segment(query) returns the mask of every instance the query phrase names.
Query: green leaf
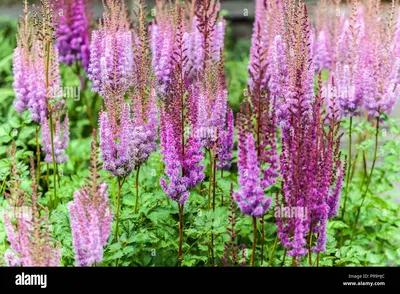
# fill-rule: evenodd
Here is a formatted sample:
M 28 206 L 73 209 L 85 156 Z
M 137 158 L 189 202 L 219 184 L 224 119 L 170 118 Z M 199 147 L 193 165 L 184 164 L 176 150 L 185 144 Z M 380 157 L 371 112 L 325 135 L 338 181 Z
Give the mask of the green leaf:
M 341 221 L 329 221 L 328 224 L 328 228 L 331 229 L 338 229 L 349 228 L 349 226 L 345 223 Z

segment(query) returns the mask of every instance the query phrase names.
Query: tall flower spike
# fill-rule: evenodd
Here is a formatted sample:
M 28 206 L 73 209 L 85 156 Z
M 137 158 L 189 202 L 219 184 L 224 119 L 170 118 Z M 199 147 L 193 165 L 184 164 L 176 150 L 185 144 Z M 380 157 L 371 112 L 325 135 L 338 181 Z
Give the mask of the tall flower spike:
M 223 170 L 229 170 L 231 166 L 232 162 L 232 153 L 234 145 L 234 117 L 232 109 L 228 109 L 227 115 L 225 123 L 225 128 L 220 131 L 219 134 L 220 140 L 219 138 L 219 143 L 217 148 L 218 160 L 217 164 L 217 168 Z
M 9 266 L 24 266 L 28 267 L 37 266 L 42 266 L 46 267 L 51 266 L 59 266 L 61 257 L 59 245 L 50 237 L 51 233 L 49 226 L 47 208 L 44 213 L 40 211 L 42 207 L 38 202 L 38 185 L 35 181 L 35 171 L 33 157 L 30 158 L 32 183 L 32 192 L 30 196 L 31 204 L 27 202 L 28 196 L 26 192 L 19 189 L 18 182 L 9 183 L 15 187 L 10 188 L 11 194 L 6 194 L 11 208 L 11 213 L 8 211 L 4 213 L 4 221 L 8 239 L 11 248 L 6 253 L 5 258 Z M 15 162 L 14 160 L 13 167 L 14 175 L 17 175 Z M 15 159 L 15 147 L 13 147 L 13 156 Z
M 18 28 L 17 45 L 13 57 L 14 84 L 16 99 L 14 103 L 16 110 L 20 113 L 27 109 L 31 112 L 32 120 L 38 123 L 42 123 L 47 118 L 49 110 L 49 103 L 52 98 L 57 98 L 52 96 L 56 89 L 59 89 L 60 85 L 58 50 L 53 46 L 52 41 L 54 37 L 54 31 L 53 24 L 56 22 L 52 15 L 52 7 L 48 1 L 43 1 L 44 7 L 40 15 L 36 10 L 31 18 L 27 2 L 25 0 L 24 16 L 20 21 Z M 55 108 L 59 108 L 63 101 L 56 103 Z M 47 60 L 49 64 L 46 66 Z
M 85 185 L 83 185 L 81 190 L 75 191 L 73 200 L 68 205 L 71 221 L 71 225 L 75 255 L 75 259 L 78 266 L 89 266 L 101 263 L 103 256 L 103 247 L 107 244 L 107 240 L 111 232 L 112 212 L 107 193 L 108 187 L 104 182 L 98 183 L 98 177 L 99 179 L 96 149 L 96 132 L 93 130 L 93 135 L 91 161 L 91 165 L 90 169 L 91 173 Z
M 243 214 L 248 216 L 261 217 L 265 214 L 271 203 L 271 198 L 267 198 L 264 196 L 264 192 L 260 182 L 260 170 L 256 152 L 254 139 L 252 133 L 247 133 L 245 145 L 239 144 L 238 148 L 241 148 L 241 154 L 246 154 L 245 165 L 239 165 L 239 183 L 241 187 L 239 192 L 235 192 L 233 196 Z
M 177 4 L 176 8 L 176 20 L 177 26 L 174 45 L 174 50 L 171 81 L 174 86 L 174 91 L 167 92 L 167 94 L 164 98 L 161 110 L 161 141 L 163 160 L 166 164 L 166 168 L 165 172 L 169 179 L 160 178 L 161 185 L 165 193 L 172 199 L 180 204 L 184 203 L 189 195 L 189 190 L 204 180 L 204 166 L 200 165 L 203 158 L 202 147 L 199 139 L 195 132 L 195 127 L 192 122 L 187 111 L 192 103 L 186 97 L 187 89 L 192 87 L 192 85 L 187 86 L 187 73 L 185 70 L 187 62 L 187 53 L 185 41 L 185 27 L 183 21 L 183 8 L 181 4 Z
M 100 132 L 100 141 L 101 157 L 103 161 L 103 168 L 116 176 L 126 176 L 130 174 L 136 166 L 131 153 L 132 136 L 134 135 L 133 129 L 134 129 L 131 118 L 131 110 L 129 104 L 124 104 L 119 116 L 116 117 L 109 113 L 102 111 L 99 118 Z M 120 123 L 116 124 L 119 119 Z
M 30 28 L 30 23 L 31 19 L 28 11 L 27 2 L 25 2 L 24 17 L 20 19 L 18 26 L 17 47 L 14 49 L 13 64 L 14 81 L 13 86 L 15 93 L 15 98 L 14 105 L 17 112 L 21 114 L 24 110 L 28 109 L 29 99 L 29 77 L 31 68 L 30 47 L 32 42 L 33 34 L 32 30 Z
M 92 83 L 92 90 L 104 97 L 107 95 L 107 91 L 112 91 L 116 93 L 123 93 L 128 89 L 131 84 L 132 72 L 132 35 L 129 29 L 125 8 L 121 1 L 117 0 L 107 0 L 104 8 L 103 23 L 100 23 L 99 29 L 92 32 L 92 40 L 90 46 L 90 61 L 88 71 L 88 77 Z
M 158 115 L 155 79 L 153 75 L 151 60 L 151 55 L 150 42 L 148 34 L 148 27 L 146 23 L 146 18 L 145 5 L 143 0 L 138 3 L 135 13 L 138 23 L 134 24 L 136 39 L 133 51 L 133 90 L 129 92 L 131 100 L 133 116 L 134 132 L 131 144 L 132 151 L 131 152 L 136 167 L 146 162 L 151 153 L 157 149 L 156 143 L 158 128 Z
M 197 99 L 197 112 L 198 116 L 196 120 L 196 132 L 203 146 L 210 149 L 213 147 L 217 139 L 217 132 L 219 132 L 225 128 L 226 115 L 227 111 L 227 99 L 228 95 L 225 82 L 225 76 L 223 72 L 223 63 L 222 60 L 219 64 L 209 65 L 208 64 L 204 72 L 204 79 L 203 83 L 198 82 L 200 89 L 198 92 L 199 95 Z
M 91 19 L 88 9 L 89 2 L 86 0 L 62 0 L 58 2 L 57 11 L 56 11 L 59 17 L 59 20 L 56 32 L 57 37 L 56 41 L 56 45 L 59 51 L 60 57 L 60 61 L 65 63 L 70 66 L 75 62 L 82 62 L 82 66 L 86 71 L 88 69 L 90 52 L 89 47 L 89 34 Z
M 68 156 L 66 154 L 66 150 L 68 146 L 69 136 L 69 121 L 67 113 L 62 123 L 61 122 L 61 113 L 56 111 L 54 121 L 54 149 L 55 161 L 60 164 L 68 160 Z M 45 159 L 46 162 L 51 163 L 53 162 L 52 155 L 51 132 L 48 120 L 44 120 L 43 123 L 42 136 L 43 150 L 46 154 Z

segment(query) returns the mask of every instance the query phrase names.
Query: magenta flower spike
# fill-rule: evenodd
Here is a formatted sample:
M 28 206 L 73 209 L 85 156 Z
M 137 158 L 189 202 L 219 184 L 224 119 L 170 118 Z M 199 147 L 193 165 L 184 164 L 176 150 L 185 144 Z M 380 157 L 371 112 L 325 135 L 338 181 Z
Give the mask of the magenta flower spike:
M 90 47 L 89 49 L 90 25 L 91 19 L 88 7 L 89 2 L 86 0 L 62 0 L 58 2 L 57 8 L 58 20 L 59 20 L 56 31 L 56 45 L 59 51 L 60 61 L 70 66 L 76 62 L 81 62 L 84 69 L 87 71 L 89 65 Z
M 218 160 L 217 164 L 217 168 L 221 170 L 229 170 L 231 166 L 232 162 L 232 153 L 234 145 L 234 117 L 232 109 L 228 109 L 224 127 L 219 132 L 219 143 L 217 148 Z
M 245 158 L 239 166 L 239 183 L 241 187 L 239 192 L 235 192 L 233 196 L 243 214 L 248 216 L 257 217 L 261 217 L 265 214 L 271 203 L 271 198 L 266 198 L 264 195 L 264 190 L 261 186 L 260 175 L 260 171 L 253 135 L 254 134 L 248 133 L 245 140 L 245 146 L 243 146 L 241 141 L 238 147 L 241 149 L 240 153 L 244 155 L 245 153 Z

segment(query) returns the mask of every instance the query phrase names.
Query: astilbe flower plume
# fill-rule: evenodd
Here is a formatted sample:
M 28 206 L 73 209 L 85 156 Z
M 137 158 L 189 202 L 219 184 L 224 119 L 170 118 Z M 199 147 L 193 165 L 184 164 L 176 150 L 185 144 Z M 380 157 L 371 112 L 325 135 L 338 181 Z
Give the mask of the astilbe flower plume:
M 232 153 L 234 145 L 234 115 L 232 110 L 228 109 L 224 128 L 219 131 L 219 143 L 217 147 L 218 160 L 217 164 L 217 168 L 221 170 L 229 170 L 231 166 L 232 162 Z
M 176 34 L 176 28 L 173 22 L 173 8 L 165 9 L 165 1 L 161 1 L 157 0 L 157 7 L 155 21 L 149 28 L 150 34 L 152 58 L 152 64 L 157 82 L 157 91 L 161 98 L 164 97 L 171 86 L 171 77 L 173 73 L 173 55 L 174 37 Z
M 195 80 L 202 76 L 208 63 L 219 63 L 222 57 L 220 53 L 224 48 L 224 43 L 226 23 L 222 16 L 220 16 L 220 4 L 219 0 L 197 0 L 193 2 L 193 8 L 190 15 L 190 22 L 188 26 L 188 37 L 186 38 L 187 46 L 189 52 L 188 57 L 188 62 L 189 78 Z
M 54 28 L 52 28 L 53 19 L 50 15 L 44 14 L 39 16 L 36 11 L 32 18 L 27 1 L 25 1 L 24 14 L 20 21 L 18 26 L 17 47 L 14 51 L 13 62 L 14 81 L 13 85 L 15 90 L 16 98 L 14 105 L 18 113 L 22 113 L 25 110 L 29 110 L 33 121 L 40 124 L 47 118 L 50 110 L 49 105 L 51 98 L 57 98 L 53 96 L 54 90 L 60 88 L 59 63 L 58 50 L 51 42 L 47 47 L 48 39 L 54 38 Z M 63 101 L 56 103 L 55 108 L 59 107 Z M 47 11 L 53 8 L 47 3 Z M 46 62 L 49 63 L 46 72 Z
M 104 182 L 99 182 L 98 166 L 96 149 L 96 132 L 93 130 L 93 136 L 90 171 L 91 173 L 82 189 L 75 191 L 73 200 L 68 205 L 70 215 L 74 249 L 76 262 L 78 266 L 89 266 L 101 263 L 103 256 L 103 248 L 106 244 L 111 232 L 112 212 L 107 193 L 108 187 Z
M 254 139 L 252 133 L 248 132 L 244 141 L 239 141 L 239 155 L 242 159 L 239 164 L 238 161 L 240 192 L 235 192 L 233 196 L 243 214 L 248 216 L 257 217 L 262 217 L 270 206 L 271 202 L 271 198 L 267 198 L 264 196 L 264 192 L 260 182 L 260 170 L 256 152 Z
M 146 162 L 152 152 L 156 150 L 157 146 L 156 142 L 158 127 L 158 114 L 156 98 L 156 87 L 151 66 L 150 49 L 150 41 L 147 35 L 146 15 L 144 11 L 145 7 L 143 2 L 140 2 L 136 13 L 139 22 L 134 24 L 135 32 L 135 41 L 133 47 L 125 50 L 131 50 L 132 60 L 130 66 L 131 77 L 130 83 L 133 87 L 127 92 L 130 99 L 130 104 L 124 101 L 124 96 L 127 89 L 124 85 L 106 87 L 103 92 L 106 110 L 101 112 L 99 117 L 100 131 L 100 141 L 101 157 L 103 161 L 103 168 L 116 176 L 128 176 L 134 169 L 138 169 L 142 164 Z M 111 14 L 114 18 L 118 15 Z
M 127 176 L 134 170 L 135 164 L 132 156 L 131 155 L 131 149 L 134 126 L 131 119 L 131 109 L 129 103 L 123 103 L 121 111 L 109 112 L 102 111 L 99 116 L 100 138 L 101 157 L 103 162 L 103 168 L 116 176 Z
M 186 110 L 189 106 L 189 101 L 184 98 L 186 91 L 186 80 L 187 72 L 184 71 L 187 61 L 187 51 L 184 42 L 185 28 L 182 17 L 183 10 L 181 5 L 176 5 L 177 14 L 176 18 L 177 25 L 174 48 L 173 61 L 174 59 L 172 80 L 175 88 L 165 99 L 161 111 L 161 142 L 163 159 L 166 165 L 165 172 L 169 179 L 169 182 L 164 178 L 160 179 L 161 185 L 165 193 L 173 200 L 183 204 L 189 195 L 189 189 L 194 187 L 204 179 L 204 166 L 199 165 L 203 157 L 200 140 L 194 131 L 194 126 L 190 124 L 190 120 L 187 114 Z
M 354 116 L 359 114 L 363 101 L 363 92 L 364 74 L 365 68 L 363 64 L 364 55 L 361 49 L 362 43 L 365 38 L 364 35 L 362 23 L 360 23 L 360 17 L 362 17 L 362 10 L 358 9 L 357 2 L 353 0 L 352 10 L 352 14 L 349 21 L 349 28 L 345 30 L 346 40 L 345 44 L 342 46 L 346 50 L 343 52 L 338 52 L 336 56 L 337 60 L 336 64 L 332 66 L 332 76 L 335 80 L 335 83 L 330 85 L 335 85 L 334 94 L 339 100 L 339 108 L 341 116 Z M 328 89 L 325 94 L 329 95 L 332 91 Z M 332 99 L 328 99 L 328 104 Z
M 379 5 L 375 5 L 373 9 L 368 10 L 365 15 L 366 31 L 364 50 L 366 51 L 363 57 L 364 65 L 365 69 L 363 75 L 363 100 L 365 108 L 371 116 L 378 117 L 381 113 L 390 114 L 400 96 L 400 82 L 399 78 L 400 62 L 400 58 L 396 56 L 396 49 L 394 36 L 395 34 L 395 1 L 393 1 L 386 24 L 380 14 L 382 13 Z
M 188 61 L 187 52 L 184 37 L 186 32 L 183 17 L 183 5 L 177 2 L 174 8 L 174 15 L 176 27 L 174 39 L 173 52 L 172 58 L 173 62 L 172 66 L 173 70 L 171 81 L 174 86 L 173 91 L 169 91 L 162 101 L 162 105 L 160 111 L 160 117 L 161 125 L 160 134 L 163 160 L 165 164 L 165 172 L 167 179 L 163 176 L 160 180 L 161 187 L 170 199 L 177 202 L 179 210 L 179 235 L 178 258 L 178 265 L 182 265 L 183 255 L 182 249 L 183 245 L 184 205 L 190 194 L 190 189 L 203 181 L 204 177 L 203 171 L 205 166 L 200 165 L 203 158 L 203 154 L 200 141 L 194 132 L 194 127 L 191 122 L 188 110 L 191 104 L 187 97 L 187 89 L 192 87 L 192 85 L 187 86 L 188 77 L 188 73 L 185 69 Z
M 89 2 L 86 0 L 60 0 L 57 4 L 58 23 L 56 33 L 57 37 L 56 41 L 56 45 L 59 51 L 60 61 L 65 63 L 70 66 L 75 62 L 82 62 L 83 69 L 87 70 L 89 65 L 90 48 L 89 47 L 89 40 L 91 16 L 89 14 L 88 6 Z
M 336 214 L 345 167 L 343 169 L 339 148 L 341 135 L 339 131 L 340 126 L 339 111 L 333 92 L 330 96 L 331 100 L 329 113 L 325 115 L 322 107 L 323 101 L 321 94 L 321 79 L 319 73 L 318 94 L 315 98 L 308 90 L 313 87 L 313 80 L 309 78 L 309 71 L 313 69 L 309 41 L 310 33 L 305 5 L 299 5 L 294 13 L 293 17 L 296 21 L 293 31 L 288 32 L 292 37 L 287 39 L 295 44 L 289 43 L 287 48 L 296 48 L 289 61 L 289 71 L 292 85 L 296 85 L 295 91 L 288 102 L 285 98 L 282 103 L 288 103 L 287 112 L 282 129 L 282 150 L 280 163 L 282 178 L 282 198 L 277 197 L 277 207 L 280 213 L 276 215 L 278 230 L 278 236 L 282 245 L 286 247 L 289 256 L 293 256 L 295 263 L 302 256 L 307 255 L 307 244 L 312 244 L 313 234 L 317 234 L 316 245 L 308 250 L 318 252 L 325 250 L 326 236 L 326 224 L 328 219 Z M 283 211 L 300 212 L 293 215 L 284 215 Z M 325 128 L 325 121 L 329 126 L 327 132 Z M 308 232 L 309 241 L 305 240 Z
M 154 75 L 152 67 L 150 41 L 148 34 L 148 26 L 146 22 L 147 15 L 145 11 L 146 7 L 144 1 L 140 1 L 135 12 L 138 21 L 135 25 L 135 29 L 136 39 L 133 52 L 133 71 L 132 82 L 133 86 L 130 94 L 133 113 L 134 134 L 132 138 L 132 153 L 136 168 L 146 162 L 152 152 L 157 149 L 156 140 L 158 136 L 158 110 L 156 98 L 156 88 Z
M 11 208 L 11 214 L 8 210 L 4 214 L 4 223 L 6 228 L 7 238 L 10 244 L 10 248 L 5 252 L 5 260 L 9 266 L 59 266 L 61 255 L 59 245 L 51 237 L 51 232 L 49 227 L 47 207 L 44 209 L 44 213 L 41 212 L 42 207 L 38 201 L 39 194 L 35 174 L 34 162 L 32 157 L 30 158 L 32 182 L 31 186 L 32 190 L 30 198 L 25 191 L 21 190 L 21 181 L 18 174 L 15 156 L 15 147 L 13 144 L 12 151 L 13 160 L 12 171 L 12 179 L 9 183 L 9 189 L 10 193 L 6 193 L 6 197 L 9 201 Z
M 201 88 L 196 92 L 199 96 L 193 95 L 189 96 L 197 105 L 197 117 L 193 124 L 195 124 L 196 132 L 203 146 L 208 149 L 212 149 L 217 142 L 217 139 L 221 130 L 225 129 L 227 114 L 227 99 L 228 95 L 225 82 L 225 76 L 223 72 L 223 63 L 222 61 L 217 64 L 210 66 L 210 64 L 206 67 L 202 82 L 198 82 L 197 86 Z
M 54 113 L 53 112 L 54 134 L 53 140 L 54 146 L 54 155 L 55 161 L 59 164 L 64 162 L 68 160 L 68 156 L 66 154 L 66 150 L 68 146 L 69 136 L 69 121 L 67 113 L 62 122 L 61 121 L 61 112 L 59 111 Z M 51 132 L 48 120 L 44 120 L 42 124 L 42 140 L 43 148 L 42 148 L 46 155 L 44 160 L 49 163 L 53 163 L 53 152 L 51 138 Z
M 132 48 L 132 34 L 129 29 L 125 7 L 121 1 L 117 0 L 107 0 L 104 8 L 103 21 L 99 23 L 99 29 L 92 31 L 92 39 L 90 45 L 90 59 L 88 71 L 88 77 L 92 83 L 92 90 L 104 97 L 108 90 L 125 92 L 131 85 L 133 63 Z

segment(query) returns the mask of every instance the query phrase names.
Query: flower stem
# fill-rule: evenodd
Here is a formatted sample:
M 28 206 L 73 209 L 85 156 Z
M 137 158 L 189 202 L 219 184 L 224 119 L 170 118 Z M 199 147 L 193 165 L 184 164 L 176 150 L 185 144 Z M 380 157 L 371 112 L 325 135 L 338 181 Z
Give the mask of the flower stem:
M 375 137 L 374 155 L 372 164 L 371 169 L 369 175 L 367 179 L 366 186 L 365 190 L 362 196 L 362 200 L 361 204 L 357 209 L 356 217 L 355 221 L 353 225 L 352 234 L 350 244 L 352 243 L 354 236 L 355 231 L 359 218 L 361 209 L 364 203 L 367 193 L 368 195 L 369 188 L 374 170 L 377 158 L 377 153 L 379 142 L 379 128 L 380 122 L 379 117 L 377 117 Z
M 264 254 L 265 235 L 264 228 L 264 216 L 266 215 L 263 215 L 260 221 L 261 225 L 261 261 L 260 265 L 262 265 L 263 264 Z
M 253 216 L 253 240 L 252 251 L 251 260 L 250 262 L 251 266 L 254 266 L 254 260 L 256 248 L 257 236 L 257 222 L 256 217 Z
M 119 215 L 121 195 L 121 189 L 124 183 L 125 178 L 121 179 L 122 178 L 118 177 L 118 187 L 117 202 L 116 219 L 116 224 L 114 238 L 115 242 L 118 242 L 118 233 L 119 219 Z
M 134 214 L 138 213 L 137 212 L 138 205 L 139 193 L 139 179 L 140 165 L 139 165 L 136 172 L 135 183 L 136 193 L 136 197 L 134 209 Z
M 52 112 L 50 112 L 50 116 L 49 118 L 50 124 L 51 144 L 52 153 L 53 171 L 53 180 L 54 198 L 55 206 L 57 205 L 58 201 L 57 194 L 57 190 L 56 185 L 57 187 L 57 171 L 58 171 L 57 167 L 57 163 L 55 157 L 54 138 L 54 125 L 53 123 Z
M 354 118 L 350 117 L 349 137 L 349 141 L 348 158 L 349 161 L 347 175 L 345 191 L 344 203 L 343 206 L 341 218 L 343 221 L 346 209 L 346 205 L 348 196 L 349 188 L 348 188 L 350 180 L 352 163 L 351 165 L 352 159 L 352 129 L 353 119 Z
M 179 238 L 178 257 L 178 266 L 181 267 L 182 265 L 183 256 L 182 252 L 183 236 L 183 220 L 184 208 L 184 204 L 179 204 L 178 202 L 179 214 Z
M 50 164 L 46 163 L 46 175 L 47 189 L 50 190 L 49 169 L 49 165 Z M 50 192 L 49 195 L 49 204 L 50 208 L 53 208 L 53 202 L 52 197 Z
M 276 247 L 278 243 L 278 235 L 276 235 L 276 236 L 272 250 L 271 255 L 268 262 L 268 266 L 271 265 L 271 264 L 273 260 Z M 285 250 L 285 256 L 286 254 L 286 248 Z
M 208 150 L 210 162 L 209 176 L 209 180 L 208 195 L 208 209 L 211 209 L 211 195 L 212 179 L 213 168 L 212 157 L 211 151 L 210 149 Z
M 40 126 L 37 126 L 36 131 L 36 146 L 37 164 L 37 183 L 40 184 L 39 182 L 41 177 L 41 154 L 40 149 L 39 138 Z
M 283 267 L 284 266 L 287 254 L 287 248 L 285 248 L 284 251 L 284 255 L 282 260 L 281 267 Z
M 211 150 L 210 153 L 210 158 L 212 158 L 212 167 L 211 171 L 212 173 L 212 177 L 210 174 L 210 178 L 212 178 L 212 205 L 213 215 L 215 212 L 216 190 L 216 157 L 215 146 L 211 153 Z M 211 246 L 212 262 L 212 266 L 215 266 L 215 262 L 214 243 L 214 227 L 212 224 L 211 231 Z M 214 216 L 212 219 L 212 223 L 214 223 Z

